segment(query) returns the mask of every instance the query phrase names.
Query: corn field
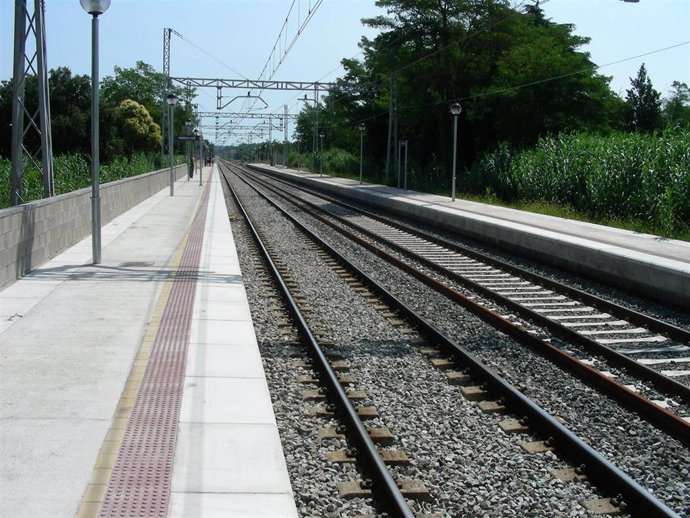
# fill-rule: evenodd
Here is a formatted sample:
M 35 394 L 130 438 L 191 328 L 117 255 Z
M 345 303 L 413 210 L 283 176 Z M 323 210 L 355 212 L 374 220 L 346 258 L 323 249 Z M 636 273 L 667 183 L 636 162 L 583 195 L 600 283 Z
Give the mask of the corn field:
M 670 129 L 660 134 L 615 134 L 604 137 L 588 134 L 567 134 L 541 139 L 534 149 L 515 152 L 505 144 L 476 163 L 466 174 L 462 188 L 471 192 L 493 196 L 505 202 L 543 202 L 561 205 L 596 219 L 641 221 L 644 227 L 663 235 L 687 234 L 690 229 L 690 130 Z

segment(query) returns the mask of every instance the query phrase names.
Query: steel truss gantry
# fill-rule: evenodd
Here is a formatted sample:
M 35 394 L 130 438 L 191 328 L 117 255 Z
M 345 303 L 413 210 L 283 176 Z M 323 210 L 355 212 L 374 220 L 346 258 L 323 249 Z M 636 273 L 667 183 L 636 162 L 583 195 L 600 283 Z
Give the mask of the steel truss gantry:
M 185 86 L 188 91 L 192 88 L 216 88 L 217 109 L 222 110 L 237 98 L 246 97 L 258 98 L 262 100 L 260 96 L 250 94 L 252 90 L 314 91 L 315 98 L 318 98 L 318 92 L 329 91 L 335 87 L 335 83 L 326 83 L 315 81 L 308 82 L 300 81 L 284 81 L 262 80 L 236 79 L 217 79 L 178 77 L 169 77 L 169 84 L 175 82 Z M 223 88 L 240 89 L 245 89 L 249 91 L 246 96 L 237 96 L 227 103 L 223 104 Z
M 14 54 L 12 108 L 12 140 L 11 147 L 12 163 L 10 201 L 11 205 L 18 205 L 24 202 L 22 195 L 22 183 L 24 175 L 23 160 L 25 155 L 43 175 L 43 197 L 51 197 L 54 193 L 54 184 L 48 72 L 46 58 L 45 7 L 44 0 L 34 0 L 30 3 L 25 0 L 15 0 Z M 38 92 L 38 109 L 32 113 L 26 105 L 26 80 L 32 74 L 36 76 Z M 25 139 L 31 132 L 39 136 L 39 144 L 37 149 L 29 150 Z M 35 40 L 35 53 L 27 54 L 27 42 L 30 38 Z M 33 4 L 33 12 L 26 4 Z M 36 162 L 40 154 L 41 163 Z
M 202 88 L 206 87 L 221 88 L 254 89 L 263 90 L 315 91 L 313 90 L 326 91 L 334 88 L 334 83 L 291 81 L 273 81 L 242 79 L 216 79 L 194 78 L 170 77 L 171 82 L 177 82 L 185 86 L 193 88 Z
M 297 114 L 275 114 L 277 113 L 269 114 L 248 112 L 240 113 L 218 112 L 199 112 L 196 114 L 200 117 L 214 117 L 224 119 L 273 119 L 280 120 L 284 119 L 289 120 L 297 120 L 300 116 Z

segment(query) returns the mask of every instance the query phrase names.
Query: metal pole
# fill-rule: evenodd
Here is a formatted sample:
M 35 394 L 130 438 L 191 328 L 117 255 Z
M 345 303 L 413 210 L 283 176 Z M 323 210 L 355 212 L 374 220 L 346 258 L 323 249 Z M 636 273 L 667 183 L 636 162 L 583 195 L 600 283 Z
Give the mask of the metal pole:
M 397 158 L 396 162 L 397 164 L 397 188 L 400 189 L 401 185 L 401 155 L 400 148 L 402 145 L 402 141 L 398 141 L 400 142 L 397 142 L 396 150 Z M 396 137 L 397 139 L 397 134 Z
M 46 38 L 44 17 L 45 3 L 41 0 L 34 0 L 34 28 L 36 36 L 36 54 L 38 69 L 39 122 L 40 126 L 42 168 L 43 180 L 43 198 L 54 196 L 54 180 L 52 146 L 52 140 L 48 67 L 46 61 Z
M 169 128 L 168 135 L 169 157 L 169 162 L 170 170 L 169 174 L 170 178 L 170 196 L 174 196 L 174 179 L 173 162 L 174 158 L 173 145 L 173 135 L 174 113 L 174 105 L 170 104 L 172 105 L 168 105 L 169 112 Z
M 360 181 L 360 185 L 362 184 L 363 168 L 363 131 L 364 130 L 360 129 Z
M 319 135 L 320 139 L 320 148 L 319 159 L 320 157 L 319 164 L 319 168 L 320 176 L 322 176 L 323 172 L 323 135 Z
M 274 164 L 273 149 L 272 128 L 273 130 L 272 122 L 272 118 L 273 117 L 269 116 L 269 139 L 270 147 L 267 151 L 268 165 L 273 166 Z
M 386 182 L 390 181 L 390 166 L 391 144 L 392 139 L 393 117 L 393 102 L 394 93 L 393 86 L 394 76 L 390 74 L 389 79 L 389 112 L 388 127 L 387 142 L 386 157 L 385 174 Z
M 404 189 L 407 190 L 407 175 L 408 155 L 408 142 L 406 139 L 404 142 L 405 149 L 404 164 Z
M 92 20 L 92 119 L 91 123 L 92 141 L 92 230 L 92 246 L 93 264 L 101 264 L 101 228 L 99 182 L 99 78 L 99 26 L 98 15 L 94 14 Z
M 202 186 L 203 182 L 202 181 L 202 173 L 203 169 L 202 156 L 202 139 L 201 134 L 198 138 L 198 151 L 199 173 L 199 186 Z
M 286 169 L 288 166 L 288 106 L 284 104 L 284 157 L 283 164 Z
M 20 103 L 24 101 L 25 84 L 24 75 L 24 61 L 26 41 L 24 37 L 26 29 L 25 2 L 15 1 L 14 53 L 13 82 L 12 118 L 12 133 L 11 154 L 12 166 L 10 200 L 11 205 L 15 206 L 23 203 L 22 196 L 22 179 L 24 173 L 22 159 L 23 153 L 22 149 L 24 130 L 24 110 Z
M 453 146 L 453 153 L 452 176 L 452 200 L 450 200 L 454 202 L 456 197 L 456 165 L 457 159 L 457 137 L 458 119 L 458 115 L 454 115 L 454 123 Z

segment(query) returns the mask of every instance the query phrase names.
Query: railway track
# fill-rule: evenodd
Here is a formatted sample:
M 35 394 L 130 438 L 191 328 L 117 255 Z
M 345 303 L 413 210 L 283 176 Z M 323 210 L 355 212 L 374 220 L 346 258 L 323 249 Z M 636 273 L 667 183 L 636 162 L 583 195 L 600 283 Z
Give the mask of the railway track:
M 673 512 L 657 501 L 638 485 L 566 428 L 555 418 L 544 411 L 511 386 L 491 369 L 483 365 L 453 340 L 395 297 L 331 248 L 328 253 L 338 258 L 338 262 L 350 272 L 355 272 L 359 279 L 363 282 L 383 300 L 390 305 L 434 344 L 439 346 L 444 353 L 452 358 L 434 358 L 435 365 L 441 368 L 456 367 L 447 378 L 466 383 L 475 378 L 474 386 L 464 387 L 466 394 L 477 393 L 480 399 L 490 399 L 484 405 L 487 409 L 508 408 L 519 416 L 528 416 L 530 427 L 539 431 L 548 440 L 539 442 L 547 449 L 555 448 L 573 461 L 576 466 L 586 466 L 586 471 L 592 480 L 622 496 L 617 500 L 623 500 L 637 510 L 643 510 L 641 516 L 646 512 L 661 516 L 674 516 Z M 311 240 L 319 240 L 314 234 L 302 226 L 302 231 L 311 234 Z M 294 224 L 301 225 L 285 211 L 285 217 L 291 217 Z M 525 429 L 524 419 L 522 424 L 514 420 L 521 429 Z M 430 348 L 426 354 L 434 354 Z M 321 247 L 329 248 L 324 242 Z
M 361 210 L 328 197 L 324 199 L 320 197 L 299 201 L 301 207 L 328 224 L 333 224 L 323 214 L 361 233 L 368 240 L 375 240 L 412 259 L 418 264 L 441 274 L 473 292 L 469 297 L 455 296 L 456 300 L 469 307 L 496 326 L 572 370 L 641 413 L 685 443 L 690 445 L 690 386 L 652 368 L 666 362 L 677 365 L 690 360 L 681 355 L 690 349 L 690 332 L 512 266 L 401 224 Z M 615 369 L 623 369 L 628 378 L 619 383 L 613 383 Z M 645 350 L 647 355 L 664 354 L 663 358 L 634 358 L 632 354 L 641 355 Z M 526 336 L 525 329 L 532 335 L 537 325 L 548 332 L 537 336 Z M 618 350 L 611 347 L 612 341 L 629 345 L 628 349 Z M 273 191 L 290 198 L 294 194 L 284 191 Z M 547 292 L 545 301 L 533 294 Z M 535 288 L 537 280 L 548 288 Z M 610 323 L 614 323 L 618 329 L 609 332 Z M 617 339 L 607 337 L 610 332 L 619 335 Z M 635 397 L 632 393 L 641 393 L 644 397 Z M 448 292 L 443 286 L 436 286 L 440 290 Z M 663 348 L 658 346 L 662 341 L 667 343 Z M 568 295 L 557 294 L 556 288 Z M 670 372 L 685 374 L 682 370 Z M 266 187 L 276 189 L 275 184 Z

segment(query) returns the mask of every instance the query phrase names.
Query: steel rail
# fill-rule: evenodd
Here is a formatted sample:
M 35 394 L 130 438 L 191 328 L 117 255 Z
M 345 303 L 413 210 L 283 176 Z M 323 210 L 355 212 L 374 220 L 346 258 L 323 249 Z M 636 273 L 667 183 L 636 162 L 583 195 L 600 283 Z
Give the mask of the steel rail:
M 298 307 L 256 228 L 228 180 L 222 175 L 251 231 L 253 237 L 273 276 L 276 281 L 300 333 L 308 347 L 315 365 L 328 389 L 328 395 L 339 410 L 338 415 L 348 424 L 346 434 L 357 448 L 356 456 L 372 481 L 372 490 L 391 516 L 403 518 L 414 518 L 414 515 L 407 505 L 404 496 L 384 463 L 357 412 L 338 379 L 327 358 Z
M 592 339 L 510 299 L 435 262 L 373 232 L 341 218 L 306 200 L 300 201 L 339 220 L 341 223 L 379 240 L 444 275 L 519 314 L 523 318 L 536 323 L 546 328 L 555 335 L 583 347 L 592 353 L 600 355 L 616 365 L 625 369 L 630 373 L 654 384 L 657 389 L 669 395 L 681 397 L 686 403 L 690 403 L 690 387 L 638 362 L 634 359 Z M 470 250 L 440 238 L 429 235 L 410 226 L 398 223 L 318 193 L 329 201 L 401 230 L 422 238 L 430 242 L 476 259 L 513 274 L 550 288 L 555 291 L 562 290 L 570 297 L 586 304 L 593 300 L 592 306 L 623 318 L 628 318 L 631 322 L 641 325 L 646 325 L 651 330 L 665 334 L 670 337 L 682 341 L 690 341 L 690 331 L 678 327 L 580 291 L 576 289 Z M 283 183 L 290 183 L 277 179 Z
M 529 422 L 552 439 L 552 444 L 577 465 L 584 466 L 589 478 L 616 495 L 620 494 L 633 515 L 644 517 L 652 516 L 659 517 L 679 518 L 679 516 L 602 455 L 595 450 L 548 413 L 485 365 L 470 352 L 461 346 L 362 271 L 284 209 L 280 207 L 264 193 L 241 178 L 250 187 L 278 210 L 290 221 L 336 259 L 342 265 L 378 294 L 381 298 L 404 314 L 421 332 L 431 338 L 455 358 L 460 360 L 474 377 L 484 382 L 491 392 L 504 399 L 505 403 L 517 414 L 526 417 Z
M 585 364 L 570 354 L 522 329 L 501 316 L 444 284 L 430 277 L 425 273 L 380 249 L 371 242 L 345 231 L 326 218 L 306 207 L 300 207 L 307 213 L 383 259 L 416 278 L 438 292 L 463 306 L 489 324 L 545 357 L 592 387 L 610 396 L 619 403 L 687 446 L 690 446 L 690 423 L 678 415 L 663 408 L 641 395 L 631 390 L 621 383 L 604 375 L 598 370 Z M 267 188 L 290 203 L 294 203 L 271 186 L 261 183 Z M 337 217 L 329 213 L 329 216 L 340 221 Z M 303 200 L 298 201 L 311 205 Z M 403 252 L 408 253 L 403 249 L 399 249 Z

